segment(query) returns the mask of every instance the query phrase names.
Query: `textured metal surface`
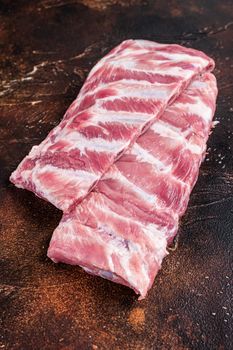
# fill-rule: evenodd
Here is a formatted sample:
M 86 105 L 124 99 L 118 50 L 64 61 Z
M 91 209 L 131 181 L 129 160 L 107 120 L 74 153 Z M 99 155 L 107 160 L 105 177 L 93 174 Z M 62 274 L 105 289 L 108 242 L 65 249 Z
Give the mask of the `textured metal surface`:
M 233 257 L 232 253 L 233 209 L 233 162 L 232 158 L 233 138 L 233 73 L 232 47 L 233 43 L 232 1 L 168 1 L 68 0 L 12 1 L 0 0 L 0 39 L 1 58 L 0 113 L 0 239 L 0 349 L 156 349 L 233 349 L 233 327 L 232 310 L 233 292 L 232 279 Z M 92 65 L 107 51 L 125 38 L 142 38 L 166 42 L 175 42 L 203 50 L 216 60 L 216 74 L 220 90 L 216 118 L 221 122 L 209 140 L 210 153 L 202 166 L 200 176 L 192 195 L 188 210 L 181 223 L 178 249 L 167 257 L 153 287 L 146 300 L 138 302 L 133 292 L 127 288 L 86 274 L 77 267 L 53 264 L 46 256 L 47 247 L 52 233 L 62 214 L 51 205 L 37 198 L 28 192 L 16 189 L 8 180 L 9 175 L 34 144 L 39 143 L 53 126 L 58 123 L 69 104 L 75 97 Z

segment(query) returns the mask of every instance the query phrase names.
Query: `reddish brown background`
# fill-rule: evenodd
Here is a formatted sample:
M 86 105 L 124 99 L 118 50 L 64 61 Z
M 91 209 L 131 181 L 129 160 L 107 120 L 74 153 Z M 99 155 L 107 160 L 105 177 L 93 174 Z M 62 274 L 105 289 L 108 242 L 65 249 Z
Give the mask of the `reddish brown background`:
M 0 349 L 42 350 L 47 349 L 166 349 L 233 349 L 233 327 L 232 310 L 233 292 L 232 279 L 233 257 L 232 253 L 233 209 L 233 162 L 232 158 L 233 138 L 233 73 L 232 49 L 233 45 L 233 12 L 232 1 L 182 1 L 64 0 L 14 1 L 0 0 L 0 39 L 1 64 L 0 107 L 0 303 L 1 307 L 0 334 Z M 39 143 L 53 126 L 57 124 L 65 111 L 78 92 L 89 70 L 98 59 L 119 42 L 128 38 L 141 38 L 167 42 L 174 42 L 203 50 L 216 60 L 216 75 L 218 79 L 219 95 L 216 118 L 220 123 L 209 140 L 210 153 L 202 167 L 199 180 L 193 192 L 188 210 L 180 226 L 179 248 L 167 257 L 152 289 L 144 301 L 138 302 L 133 292 L 126 288 L 86 274 L 77 267 L 53 264 L 45 255 L 51 235 L 61 216 L 58 210 L 26 191 L 18 190 L 8 182 L 9 175 L 34 144 Z

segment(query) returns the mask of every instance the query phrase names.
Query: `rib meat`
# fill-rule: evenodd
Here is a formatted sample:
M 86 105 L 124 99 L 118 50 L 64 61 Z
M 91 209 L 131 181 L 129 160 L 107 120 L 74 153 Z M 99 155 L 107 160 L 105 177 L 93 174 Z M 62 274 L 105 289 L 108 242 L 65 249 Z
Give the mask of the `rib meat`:
M 69 108 L 60 124 L 52 130 L 45 140 L 38 146 L 34 146 L 29 154 L 20 164 L 10 178 L 17 186 L 28 189 L 52 203 L 64 212 L 62 220 L 53 235 L 47 255 L 54 261 L 80 265 L 88 272 L 131 287 L 143 298 L 150 288 L 167 252 L 167 246 L 177 232 L 179 219 L 185 212 L 191 191 L 197 179 L 200 165 L 205 154 L 206 144 L 212 123 L 217 93 L 216 80 L 210 72 L 214 66 L 214 61 L 201 52 L 176 45 L 161 44 L 140 40 L 127 40 L 114 49 L 97 63 L 90 73 L 78 96 Z
M 11 180 L 16 186 L 33 191 L 36 195 L 49 201 L 61 210 L 66 211 L 79 202 L 85 197 L 114 162 L 118 159 L 146 128 L 159 118 L 164 110 L 184 89 L 196 75 L 212 69 L 214 65 L 213 61 L 201 52 L 176 45 L 161 44 L 140 40 L 127 40 L 114 49 L 94 66 L 78 96 L 66 113 L 61 123 L 51 131 L 45 140 L 38 146 L 34 146 L 29 154 L 21 163 L 11 176 Z
M 197 179 L 200 164 L 205 153 L 207 140 L 212 123 L 212 119 L 215 109 L 215 102 L 217 90 L 214 75 L 207 73 L 196 79 L 148 130 L 137 141 L 109 170 L 91 193 L 70 214 L 64 214 L 63 218 L 53 235 L 47 255 L 55 262 L 63 262 L 82 266 L 86 271 L 128 286 L 134 289 L 143 298 L 152 284 L 163 259 L 167 255 L 166 247 L 176 233 L 178 228 L 179 217 L 185 212 L 191 191 Z

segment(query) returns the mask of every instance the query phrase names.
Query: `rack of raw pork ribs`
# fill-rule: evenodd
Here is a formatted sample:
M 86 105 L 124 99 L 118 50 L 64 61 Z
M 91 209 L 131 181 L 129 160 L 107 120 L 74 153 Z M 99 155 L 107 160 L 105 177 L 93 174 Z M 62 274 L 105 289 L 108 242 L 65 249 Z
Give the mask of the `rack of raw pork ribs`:
M 214 61 L 200 51 L 173 44 L 163 44 L 142 40 L 126 40 L 116 47 L 96 64 L 92 69 L 78 96 L 68 109 L 60 124 L 53 129 L 42 143 L 34 147 L 12 174 L 10 179 L 18 187 L 32 191 L 38 196 L 50 202 L 63 211 L 63 218 L 53 234 L 48 251 L 48 256 L 55 262 L 61 262 L 81 266 L 85 271 L 131 287 L 143 298 L 151 287 L 163 259 L 167 254 L 167 247 L 177 233 L 179 219 L 185 212 L 191 191 L 197 179 L 200 165 L 205 156 L 206 144 L 213 122 L 217 92 L 216 79 L 211 72 L 214 67 Z

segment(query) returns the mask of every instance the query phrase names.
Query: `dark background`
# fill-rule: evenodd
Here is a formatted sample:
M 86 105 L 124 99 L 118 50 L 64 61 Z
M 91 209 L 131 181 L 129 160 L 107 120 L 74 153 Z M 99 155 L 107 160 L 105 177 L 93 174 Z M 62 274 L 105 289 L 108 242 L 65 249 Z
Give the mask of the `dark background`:
M 232 251 L 233 211 L 233 162 L 232 158 L 233 140 L 233 54 L 233 1 L 180 1 L 66 0 L 14 1 L 0 0 L 0 50 L 1 54 L 0 71 L 1 76 L 0 89 L 0 299 L 1 310 L 0 331 L 0 349 L 55 349 L 124 349 L 233 349 L 233 324 L 232 313 L 233 291 L 232 279 L 233 257 Z M 34 144 L 38 144 L 59 121 L 81 87 L 88 72 L 95 62 L 119 42 L 129 38 L 142 38 L 168 43 L 177 43 L 202 50 L 216 60 L 215 74 L 218 80 L 219 92 L 216 119 L 220 122 L 209 139 L 209 154 L 201 168 L 199 180 L 192 194 L 188 210 L 181 222 L 178 248 L 165 259 L 163 267 L 146 299 L 139 302 L 130 289 L 84 273 L 80 268 L 54 264 L 46 256 L 49 240 L 62 214 L 51 205 L 37 198 L 29 192 L 16 189 L 8 180 L 10 174 Z

